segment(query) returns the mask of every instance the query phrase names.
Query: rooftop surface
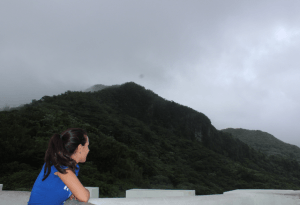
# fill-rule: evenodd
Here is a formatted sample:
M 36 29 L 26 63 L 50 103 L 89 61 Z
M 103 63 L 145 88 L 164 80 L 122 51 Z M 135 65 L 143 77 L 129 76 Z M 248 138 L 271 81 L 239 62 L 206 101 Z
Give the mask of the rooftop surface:
M 194 196 L 176 197 L 144 198 L 91 198 L 88 203 L 79 202 L 75 200 L 68 200 L 64 205 L 81 205 L 85 204 L 92 205 L 158 205 L 187 205 L 185 204 L 194 205 L 269 205 L 300 205 L 300 191 L 288 190 L 245 190 L 236 190 L 223 193 L 225 194 L 215 195 L 206 195 Z M 5 191 L 0 191 L 0 205 L 27 205 L 30 196 L 30 192 L 24 191 L 7 191 L 3 190 Z

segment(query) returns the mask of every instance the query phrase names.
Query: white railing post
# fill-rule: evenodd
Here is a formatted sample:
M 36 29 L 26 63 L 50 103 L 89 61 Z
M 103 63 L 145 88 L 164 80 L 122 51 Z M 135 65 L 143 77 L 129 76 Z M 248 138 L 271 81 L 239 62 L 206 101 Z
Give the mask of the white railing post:
M 99 187 L 84 187 L 89 190 L 90 194 L 90 198 L 99 198 Z

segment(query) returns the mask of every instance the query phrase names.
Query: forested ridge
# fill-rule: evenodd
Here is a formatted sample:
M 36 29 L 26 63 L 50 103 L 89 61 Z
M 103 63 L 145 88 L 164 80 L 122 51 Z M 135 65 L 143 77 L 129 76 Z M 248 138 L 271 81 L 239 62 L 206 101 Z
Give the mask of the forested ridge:
M 238 139 L 247 144 L 256 150 L 261 152 L 269 156 L 275 155 L 287 158 L 294 159 L 298 161 L 299 164 L 300 160 L 300 148 L 295 145 L 292 145 L 284 142 L 276 138 L 272 135 L 266 132 L 265 132 L 258 130 L 249 130 L 240 128 L 236 129 L 232 128 L 228 128 L 221 131 L 227 132 L 232 134 L 232 136 Z
M 229 133 L 220 131 L 214 128 L 207 116 L 190 108 L 165 99 L 137 84 L 130 82 L 118 86 L 108 87 L 97 92 L 73 92 L 69 91 L 57 96 L 45 96 L 39 100 L 15 109 L 0 112 L 0 161 L 0 182 L 5 190 L 25 190 L 30 191 L 44 163 L 44 157 L 50 137 L 55 133 L 59 133 L 70 127 L 79 127 L 87 130 L 90 141 L 90 152 L 85 163 L 80 165 L 79 179 L 84 186 L 99 187 L 100 197 L 124 197 L 127 189 L 137 188 L 160 189 L 189 189 L 196 190 L 196 195 L 209 194 L 216 194 L 235 189 L 300 189 L 300 166 L 296 160 L 279 156 L 269 156 L 257 151 L 233 136 Z

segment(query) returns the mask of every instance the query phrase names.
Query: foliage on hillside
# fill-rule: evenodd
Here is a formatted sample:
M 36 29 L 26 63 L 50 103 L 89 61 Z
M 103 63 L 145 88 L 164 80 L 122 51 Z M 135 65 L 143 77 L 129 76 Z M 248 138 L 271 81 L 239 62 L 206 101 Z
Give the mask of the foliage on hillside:
M 291 159 L 292 160 L 296 160 L 300 163 L 300 148 L 294 145 L 293 145 L 283 142 L 272 135 L 266 132 L 264 132 L 257 130 L 251 130 L 243 129 L 239 128 L 239 129 L 228 128 L 221 131 L 229 133 L 234 137 L 238 139 L 247 144 L 256 150 L 261 152 L 269 156 L 273 155 Z
M 299 164 L 295 161 L 290 161 L 275 156 L 269 157 L 254 150 L 244 143 L 227 133 L 216 130 L 205 115 L 187 107 L 163 99 L 153 92 L 133 83 L 126 83 L 118 87 L 109 87 L 97 92 L 73 92 L 69 91 L 57 96 L 45 96 L 40 100 L 14 110 L 0 112 L 0 154 L 5 157 L 0 158 L 0 183 L 4 185 L 3 190 L 31 190 L 32 186 L 44 163 L 43 159 L 49 139 L 54 133 L 58 133 L 70 127 L 79 127 L 87 130 L 90 141 L 90 151 L 86 163 L 80 165 L 79 180 L 86 186 L 99 187 L 100 197 L 120 197 L 125 196 L 125 190 L 133 188 L 178 189 L 191 189 L 196 190 L 196 194 L 215 194 L 234 189 L 300 189 Z

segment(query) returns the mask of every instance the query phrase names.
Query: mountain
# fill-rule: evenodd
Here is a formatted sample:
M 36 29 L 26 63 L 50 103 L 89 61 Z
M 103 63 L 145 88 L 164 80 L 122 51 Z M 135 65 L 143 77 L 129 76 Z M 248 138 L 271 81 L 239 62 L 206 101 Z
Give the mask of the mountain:
M 30 191 L 44 163 L 43 159 L 51 136 L 55 133 L 60 133 L 69 127 L 79 127 L 85 129 L 88 133 L 90 144 L 90 150 L 86 163 L 80 165 L 79 180 L 86 186 L 99 187 L 100 197 L 124 197 L 126 190 L 134 188 L 161 189 L 186 189 L 196 190 L 196 195 L 207 194 L 220 194 L 226 191 L 237 189 L 300 189 L 300 167 L 297 161 L 275 156 L 268 156 L 255 150 L 240 140 L 235 138 L 229 133 L 217 130 L 206 115 L 193 109 L 165 99 L 137 84 L 131 82 L 116 86 L 110 86 L 95 92 L 74 92 L 70 91 L 54 96 L 45 96 L 38 100 L 17 109 L 0 112 L 0 180 L 4 190 L 25 190 Z
M 96 92 L 109 87 L 117 87 L 121 85 L 116 85 L 108 86 L 100 84 L 95 84 L 97 85 L 92 86 L 89 88 L 83 91 L 86 92 Z
M 250 130 L 244 129 L 238 128 L 240 129 L 227 128 L 220 131 L 226 132 L 231 134 L 236 138 L 247 144 L 256 150 L 261 152 L 269 156 L 271 155 L 275 155 L 287 158 L 294 159 L 300 162 L 300 148 L 294 145 L 289 144 L 282 141 L 276 138 L 272 135 L 266 132 L 263 132 L 259 130 Z

